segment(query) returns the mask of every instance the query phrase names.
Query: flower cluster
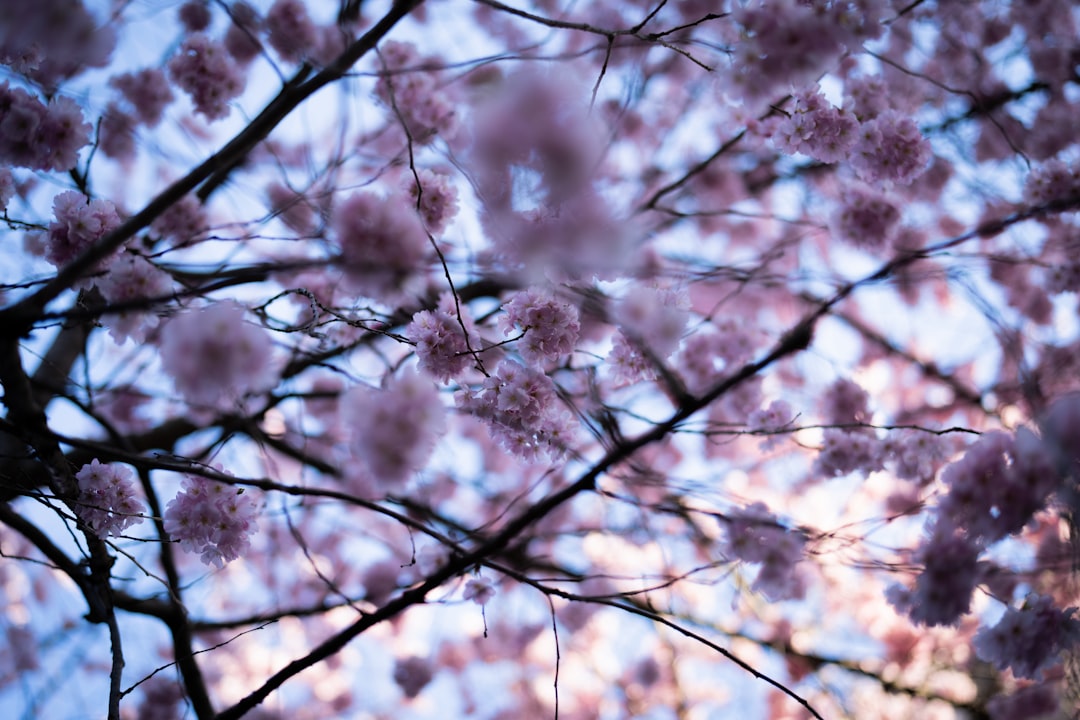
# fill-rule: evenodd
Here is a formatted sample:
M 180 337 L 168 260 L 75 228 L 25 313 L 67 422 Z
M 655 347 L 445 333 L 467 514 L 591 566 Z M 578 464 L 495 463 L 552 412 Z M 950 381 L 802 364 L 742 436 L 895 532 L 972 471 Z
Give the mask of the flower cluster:
M 1009 607 L 999 622 L 992 628 L 982 627 L 975 637 L 973 644 L 976 652 L 981 659 L 993 663 L 1000 669 L 1011 668 L 1016 677 L 1039 679 L 1043 670 L 1058 661 L 1060 652 L 1073 646 L 1080 638 L 1080 621 L 1072 617 L 1078 608 L 1057 609 L 1049 597 L 1035 595 L 1028 598 L 1023 607 L 1019 609 Z
M 168 69 L 175 83 L 190 95 L 196 111 L 211 120 L 221 119 L 229 114 L 228 102 L 239 95 L 244 90 L 244 76 L 223 47 L 201 34 L 193 34 L 184 40 L 177 55 L 168 62 Z
M 464 599 L 475 603 L 482 606 L 487 604 L 497 593 L 496 589 L 490 579 L 481 576 L 467 580 L 463 594 Z
M 137 118 L 144 124 L 150 127 L 158 125 L 162 119 L 165 108 L 173 101 L 174 97 L 164 71 L 158 68 L 148 68 L 137 72 L 122 74 L 114 77 L 110 82 L 123 96 L 132 107 Z
M 752 587 L 772 600 L 792 599 L 801 598 L 805 591 L 805 581 L 795 567 L 802 558 L 806 539 L 802 533 L 783 527 L 760 501 L 726 518 L 726 541 L 724 548 L 726 556 L 741 561 L 760 564 L 758 575 Z
M 851 162 L 858 175 L 866 181 L 878 183 L 892 182 L 904 185 L 909 184 L 926 170 L 932 154 L 929 143 L 923 136 L 914 120 L 890 110 L 861 125 L 857 139 L 852 149 Z
M 701 393 L 715 383 L 720 372 L 746 362 L 753 356 L 754 344 L 744 325 L 728 319 L 716 326 L 716 332 L 699 331 L 692 334 L 684 344 L 678 358 L 678 363 L 688 390 L 694 393 Z
M 411 177 L 408 186 L 408 190 L 413 200 L 418 203 L 418 211 L 428 231 L 435 235 L 441 234 L 458 213 L 458 192 L 450 177 L 445 174 L 426 169 L 419 169 L 416 175 L 419 185 Z
M 268 43 L 285 62 L 298 62 L 315 47 L 319 40 L 318 30 L 312 21 L 303 2 L 299 0 L 276 0 L 269 10 L 266 17 L 266 25 L 268 32 Z
M 796 0 L 782 0 L 771 2 L 740 3 L 732 13 L 733 18 L 743 29 L 733 57 L 731 82 L 738 94 L 747 101 L 760 103 L 772 100 L 777 93 L 790 86 L 800 87 L 812 81 L 838 59 L 845 48 L 859 46 L 864 40 L 880 37 L 882 30 L 881 22 L 888 11 L 888 4 L 882 0 L 860 0 L 856 2 L 806 3 Z
M 635 289 L 619 301 L 614 310 L 614 318 L 623 334 L 644 345 L 660 360 L 666 360 L 678 347 L 689 316 L 686 298 L 673 290 L 647 287 Z
M 867 473 L 882 469 L 886 447 L 875 435 L 863 432 L 853 432 L 829 427 L 823 434 L 823 447 L 815 462 L 814 468 L 816 472 L 826 477 L 839 477 L 856 471 Z
M 506 314 L 499 320 L 505 336 L 523 331 L 523 337 L 515 344 L 523 359 L 534 365 L 542 365 L 547 362 L 556 362 L 573 352 L 580 330 L 579 315 L 576 307 L 566 302 L 558 300 L 546 292 L 530 289 L 515 294 L 503 307 Z
M 66 191 L 54 197 L 53 204 L 55 221 L 50 224 L 46 247 L 46 257 L 50 263 L 59 268 L 73 260 L 119 226 L 121 222 L 114 206 L 110 201 L 99 199 L 91 200 L 77 191 Z
M 434 386 L 428 377 L 414 370 L 407 370 L 388 379 L 383 388 L 356 387 L 343 396 L 341 406 L 342 422 L 351 432 L 350 449 L 359 463 L 367 470 L 382 489 L 395 489 L 426 464 L 445 425 L 445 409 Z
M 130 469 L 116 464 L 102 464 L 95 458 L 91 463 L 84 465 L 75 476 L 80 493 L 77 514 L 99 536 L 118 536 L 128 527 L 142 521 L 143 505 L 135 496 L 135 490 Z
M 1068 165 L 1057 159 L 1048 161 L 1041 166 L 1031 171 L 1024 188 L 1024 199 L 1035 205 L 1041 205 L 1061 200 L 1080 197 L 1080 173 L 1076 165 Z
M 131 304 L 128 309 L 103 315 L 102 321 L 117 342 L 123 342 L 129 337 L 140 343 L 144 340 L 147 332 L 158 325 L 158 315 L 147 311 L 147 306 L 137 301 L 168 297 L 172 290 L 172 279 L 168 274 L 140 255 L 126 253 L 113 262 L 103 276 L 96 279 L 95 284 L 108 305 Z
M 405 336 L 416 343 L 416 352 L 420 368 L 427 373 L 444 383 L 457 376 L 467 368 L 472 360 L 463 330 L 462 325 L 452 312 L 439 308 L 417 312 L 410 323 L 405 330 Z
M 962 458 L 946 467 L 942 474 L 942 480 L 949 490 L 939 503 L 939 521 L 964 528 L 970 537 L 993 542 L 1022 529 L 1034 512 L 1041 508 L 1060 482 L 1044 443 L 1029 430 L 1022 427 L 1013 436 L 1003 432 L 986 433 L 970 448 Z
M 856 187 L 845 192 L 842 197 L 842 204 L 833 219 L 833 226 L 838 237 L 858 247 L 870 250 L 880 250 L 887 246 L 896 232 L 901 216 L 899 208 L 882 195 L 866 188 Z
M 231 22 L 226 32 L 223 42 L 224 49 L 239 65 L 247 65 L 261 53 L 263 48 L 259 35 L 263 29 L 264 22 L 257 9 L 245 0 L 238 0 L 230 6 L 230 16 Z
M 116 44 L 116 33 L 107 25 L 100 27 L 82 0 L 3 0 L 4 21 L 0 23 L 0 64 L 8 65 L 16 72 L 24 74 L 43 86 L 53 88 L 62 80 L 75 75 L 90 67 L 106 67 Z
M 274 378 L 271 339 L 262 328 L 245 322 L 243 308 L 233 302 L 219 302 L 198 310 L 188 311 L 166 323 L 162 330 L 160 343 L 163 368 L 173 379 L 177 389 L 190 405 L 224 410 L 230 409 L 247 394 L 264 390 L 271 386 Z
M 0 84 L 0 163 L 39 170 L 67 171 L 75 167 L 79 150 L 89 143 L 92 126 L 85 122 L 79 106 L 69 98 L 57 95 L 47 105 L 20 88 L 11 88 L 6 81 Z
M 553 381 L 544 373 L 505 359 L 478 389 L 464 389 L 456 395 L 458 408 L 487 422 L 491 427 L 494 438 L 510 452 L 529 461 L 536 460 L 543 452 L 557 458 L 567 449 L 574 427 L 571 415 L 562 406 Z
M 224 564 L 237 558 L 248 550 L 251 536 L 256 529 L 256 504 L 243 488 L 235 488 L 225 483 L 187 474 L 182 482 L 183 489 L 167 506 L 164 513 L 164 527 L 167 534 L 179 543 L 184 552 L 200 554 L 203 563 L 221 568 Z
M 830 105 L 821 93 L 816 91 L 799 92 L 795 97 L 796 101 L 793 111 L 778 124 L 774 138 L 777 145 L 781 150 L 791 153 L 801 153 L 825 163 L 835 163 L 846 159 L 856 139 L 860 124 L 851 112 Z
M 175 245 L 189 243 L 206 230 L 207 223 L 201 206 L 197 198 L 192 195 L 186 195 L 170 206 L 151 222 L 151 230 L 162 238 L 172 240 Z
M 414 698 L 432 681 L 434 674 L 431 661 L 427 658 L 418 656 L 410 656 L 405 658 L 400 658 L 396 661 L 393 673 L 394 682 L 399 686 L 406 698 Z
M 981 549 L 962 534 L 945 527 L 936 527 L 927 541 L 916 553 L 915 560 L 924 564 L 924 569 L 916 580 L 914 590 L 898 585 L 891 586 L 887 591 L 887 598 L 892 605 L 916 622 L 928 625 L 952 625 L 969 610 L 972 594 L 979 579 L 978 557 Z
M 379 48 L 384 71 L 375 87 L 376 96 L 393 109 L 414 142 L 425 143 L 433 141 L 436 136 L 453 137 L 457 128 L 458 121 L 452 98 L 439 86 L 437 73 L 423 69 L 423 65 L 436 63 L 438 58 L 422 58 L 413 44 L 389 40 Z
M 341 252 L 341 260 L 347 282 L 353 291 L 378 299 L 388 300 L 397 297 L 404 291 L 407 280 L 421 268 L 428 254 L 429 240 L 416 212 L 399 196 L 381 197 L 373 193 L 364 192 L 351 195 L 334 213 L 334 227 Z

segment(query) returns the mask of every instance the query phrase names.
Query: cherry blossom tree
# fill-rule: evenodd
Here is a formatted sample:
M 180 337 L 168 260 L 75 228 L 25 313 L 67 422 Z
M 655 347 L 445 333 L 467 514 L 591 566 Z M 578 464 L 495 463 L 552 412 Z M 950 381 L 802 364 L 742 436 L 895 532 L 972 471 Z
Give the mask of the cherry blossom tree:
M 1069 0 L 596 0 L 250 0 L 6 0 L 0 13 L 0 384 L 0 594 L 0 703 L 13 717 L 214 718 L 1075 718 L 1080 707 L 1077 522 L 1080 474 L 1080 33 L 1080 12 Z

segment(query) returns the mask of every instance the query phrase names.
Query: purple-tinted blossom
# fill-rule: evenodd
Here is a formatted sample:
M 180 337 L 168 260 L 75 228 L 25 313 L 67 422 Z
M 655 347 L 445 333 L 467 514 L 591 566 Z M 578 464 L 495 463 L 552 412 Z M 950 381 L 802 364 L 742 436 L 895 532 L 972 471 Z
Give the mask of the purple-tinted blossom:
M 1080 621 L 1074 618 L 1077 608 L 1060 609 L 1054 606 L 1052 598 L 1037 595 L 1029 597 L 1021 609 L 1009 607 L 998 623 L 992 628 L 982 627 L 974 638 L 973 646 L 980 659 L 993 663 L 1000 669 L 1011 668 L 1016 677 L 1038 679 L 1042 677 L 1042 670 L 1060 661 L 1060 652 L 1071 648 L 1080 638 Z
M 167 534 L 186 552 L 199 554 L 203 563 L 220 567 L 244 554 L 250 546 L 250 538 L 256 529 L 257 506 L 251 496 L 242 488 L 236 488 L 222 482 L 188 474 L 182 481 L 183 490 L 167 505 L 164 514 L 164 527 Z
M 46 245 L 46 259 L 58 268 L 69 263 L 119 226 L 121 222 L 114 205 L 109 201 L 101 199 L 90 200 L 77 191 L 66 191 L 53 198 L 55 221 L 50 224 Z M 101 264 L 107 264 L 108 259 Z
M 212 121 L 224 118 L 230 113 L 228 102 L 240 95 L 244 88 L 244 77 L 236 64 L 223 47 L 201 34 L 195 34 L 188 37 L 182 44 L 178 52 L 168 63 L 169 72 L 175 84 L 190 95 L 196 111 Z
M 99 537 L 118 536 L 128 527 L 142 521 L 145 510 L 141 502 L 135 496 L 135 487 L 130 469 L 121 465 L 101 463 L 96 459 L 83 466 L 75 476 L 79 489 L 77 514 Z
M 558 361 L 573 352 L 580 330 L 579 315 L 576 307 L 543 291 L 529 289 L 516 294 L 502 307 L 506 314 L 499 321 L 505 335 L 524 333 L 514 346 L 529 364 L 538 365 Z

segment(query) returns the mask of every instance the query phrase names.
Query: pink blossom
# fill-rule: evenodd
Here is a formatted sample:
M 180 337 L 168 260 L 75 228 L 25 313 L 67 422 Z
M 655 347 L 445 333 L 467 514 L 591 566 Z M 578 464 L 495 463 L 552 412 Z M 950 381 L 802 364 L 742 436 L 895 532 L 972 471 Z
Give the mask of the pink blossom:
M 248 394 L 266 391 L 274 382 L 273 348 L 270 338 L 262 328 L 245 321 L 243 308 L 233 302 L 219 302 L 198 310 L 189 310 L 168 321 L 162 330 L 160 342 L 163 370 L 173 378 L 176 388 L 190 405 L 221 410 L 231 409 Z
M 103 322 L 114 339 L 121 343 L 129 337 L 138 342 L 145 340 L 147 332 L 158 325 L 158 315 L 147 310 L 150 303 L 140 301 L 161 300 L 168 297 L 172 291 L 172 277 L 141 256 L 126 252 L 112 263 L 104 275 L 95 279 L 95 284 L 105 301 L 111 305 L 121 304 L 130 306 L 117 312 L 110 312 L 103 317 Z
M 844 193 L 842 197 L 842 203 L 833 219 L 833 225 L 838 236 L 858 247 L 873 251 L 886 248 L 894 235 L 901 218 L 900 209 L 883 195 L 861 187 L 856 187 Z
M 678 347 L 689 316 L 685 296 L 671 289 L 639 287 L 627 293 L 618 303 L 613 312 L 614 318 L 623 334 L 644 345 L 660 360 L 666 360 Z
M 1011 668 L 1016 677 L 1038 679 L 1042 677 L 1042 670 L 1060 661 L 1060 652 L 1071 648 L 1080 638 L 1080 621 L 1074 618 L 1077 608 L 1057 609 L 1050 597 L 1035 595 L 1029 597 L 1021 609 L 1009 607 L 999 622 L 992 628 L 982 627 L 973 641 L 975 651 L 981 659 L 993 663 L 1001 669 Z
M 1024 188 L 1024 199 L 1035 205 L 1041 205 L 1056 201 L 1080 196 L 1080 175 L 1075 164 L 1068 165 L 1061 161 L 1055 159 L 1049 161 L 1031 171 Z
M 172 240 L 174 245 L 181 246 L 191 243 L 206 230 L 207 224 L 202 207 L 196 197 L 192 195 L 186 195 L 170 206 L 156 218 L 152 222 L 150 228 L 163 239 Z
M 241 65 L 247 65 L 262 52 L 262 44 L 258 36 L 263 28 L 263 21 L 258 12 L 252 5 L 244 0 L 238 0 L 230 6 L 230 17 L 232 21 L 227 29 L 223 42 L 223 46 L 231 58 Z
M 172 101 L 174 97 L 166 76 L 161 68 L 147 68 L 140 71 L 116 76 L 109 83 L 117 88 L 131 105 L 140 121 L 151 128 L 160 123 L 165 109 Z
M 352 195 L 335 209 L 333 224 L 338 245 L 341 249 L 340 259 L 348 286 L 354 291 L 379 299 L 394 299 L 400 296 L 409 280 L 422 269 L 429 253 L 430 242 L 416 212 L 397 196 L 382 198 L 372 193 L 364 192 Z
M 191 33 L 200 32 L 208 28 L 212 19 L 206 0 L 187 0 L 180 8 L 178 12 L 178 18 L 187 32 Z
M 480 576 L 481 577 L 472 578 L 467 581 L 463 594 L 464 599 L 475 603 L 482 606 L 486 605 L 496 594 L 496 589 L 493 584 L 488 578 Z
M 301 0 L 276 0 L 266 15 L 269 45 L 287 62 L 297 62 L 314 49 L 318 41 L 318 32 Z
M 469 351 L 462 325 L 452 313 L 441 309 L 420 311 L 413 316 L 412 321 L 406 328 L 404 334 L 416 344 L 416 350 L 420 369 L 444 383 L 459 375 L 474 361 Z
M 971 597 L 979 578 L 977 559 L 981 548 L 945 524 L 936 528 L 926 542 L 916 553 L 915 560 L 924 564 L 924 570 L 918 575 L 913 591 L 897 585 L 892 586 L 887 593 L 888 600 L 900 611 L 908 614 L 913 621 L 929 625 L 954 625 L 970 608 Z
M 74 101 L 67 97 L 57 95 L 46 105 L 20 88 L 10 88 L 6 81 L 0 84 L 0 162 L 33 169 L 64 171 L 72 169 L 76 165 L 78 151 L 89 143 L 92 127 L 84 121 L 82 111 Z
M 458 194 L 457 189 L 448 175 L 425 169 L 419 169 L 416 176 L 419 180 L 419 186 L 413 178 L 408 183 L 408 189 L 411 197 L 419 203 L 418 211 L 428 231 L 434 235 L 440 235 L 454 218 L 458 211 Z
M 46 259 L 58 268 L 67 264 L 94 245 L 120 225 L 120 219 L 111 201 L 99 199 L 91 200 L 77 191 L 66 191 L 56 196 L 53 201 L 55 220 L 50 226 L 46 246 Z
M 806 539 L 801 533 L 784 528 L 762 503 L 756 503 L 731 514 L 725 520 L 726 540 L 724 551 L 729 558 L 759 564 L 759 572 L 753 588 L 773 600 L 801 598 L 805 590 L 804 580 L 796 570 L 796 566 L 802 559 Z
M 244 77 L 235 63 L 220 45 L 201 34 L 193 34 L 184 40 L 178 53 L 168 63 L 169 72 L 175 84 L 190 95 L 196 111 L 212 121 L 226 117 L 230 111 L 228 103 L 244 90 Z
M 928 141 L 923 137 L 914 120 L 893 111 L 887 111 L 863 124 L 852 151 L 851 162 L 859 176 L 869 182 L 892 182 L 906 186 L 925 171 L 932 155 Z
M 434 386 L 428 377 L 414 370 L 407 370 L 388 379 L 383 388 L 357 387 L 345 394 L 341 402 L 342 421 L 351 432 L 350 448 L 355 461 L 361 463 L 387 492 L 396 490 L 426 464 L 445 426 L 445 409 Z
M 137 121 L 115 103 L 110 103 L 102 117 L 99 127 L 99 148 L 108 157 L 125 162 L 129 161 L 134 157 L 136 149 L 134 133 Z
M 779 123 L 774 138 L 778 147 L 789 153 L 801 153 L 826 163 L 834 163 L 847 159 L 856 139 L 859 123 L 850 112 L 831 106 L 818 91 L 796 93 L 796 104 L 790 114 Z
M 396 661 L 393 673 L 394 682 L 399 686 L 406 698 L 415 698 L 432 680 L 434 673 L 431 662 L 427 657 L 411 656 L 404 658 L 400 658 Z
M 255 533 L 257 508 L 253 498 L 242 488 L 235 488 L 221 482 L 193 475 L 185 475 L 182 484 L 183 489 L 166 507 L 163 520 L 166 533 L 188 553 L 198 553 L 205 564 L 220 568 L 249 551 L 251 534 Z
M 1020 531 L 1036 511 L 1041 508 L 1060 482 L 1045 444 L 1028 429 L 1021 427 L 1013 437 L 1003 432 L 986 433 L 961 458 L 944 469 L 941 480 L 948 488 L 948 492 L 940 501 L 938 511 L 940 516 L 953 525 L 966 528 L 971 537 L 991 542 Z
M 128 527 L 142 521 L 145 508 L 136 497 L 131 470 L 124 466 L 113 464 L 102 464 L 95 458 L 91 463 L 83 466 L 75 476 L 80 491 L 77 512 L 80 518 L 99 536 L 118 536 Z
M 505 335 L 524 333 L 515 346 L 523 358 L 530 364 L 539 365 L 549 362 L 557 362 L 572 352 L 578 337 L 580 327 L 577 308 L 569 303 L 562 301 L 543 291 L 529 289 L 516 294 L 502 307 L 506 314 L 499 321 Z
M 105 67 L 109 62 L 117 40 L 115 30 L 107 24 L 100 25 L 81 0 L 3 0 L 4 19 L 0 23 L 0 64 L 9 65 L 17 72 L 25 74 L 36 82 L 51 89 L 67 78 L 73 77 L 90 67 Z
M 511 360 L 504 360 L 479 388 L 464 388 L 455 397 L 459 409 L 472 414 L 488 423 L 494 436 L 504 448 L 528 461 L 536 460 L 542 455 L 560 457 L 569 447 L 575 425 L 570 415 L 563 407 L 552 380 L 540 371 L 519 364 Z
M 458 120 L 454 103 L 448 92 L 439 86 L 437 73 L 420 69 L 423 64 L 438 64 L 438 58 L 421 58 L 412 44 L 389 40 L 381 46 L 380 51 L 383 67 L 383 73 L 376 86 L 375 95 L 392 109 L 398 120 L 403 123 L 413 141 L 419 143 L 430 143 L 437 135 L 451 139 L 457 130 Z

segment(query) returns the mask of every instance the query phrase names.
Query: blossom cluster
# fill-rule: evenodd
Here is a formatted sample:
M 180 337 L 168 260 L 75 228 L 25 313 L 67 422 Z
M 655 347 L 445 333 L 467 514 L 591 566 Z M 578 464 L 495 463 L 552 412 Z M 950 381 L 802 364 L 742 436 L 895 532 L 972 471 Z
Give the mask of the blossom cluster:
M 512 270 L 525 275 L 526 283 L 548 278 L 559 282 L 614 278 L 627 266 L 632 235 L 612 210 L 614 203 L 600 195 L 590 181 L 598 160 L 596 149 L 603 146 L 595 121 L 570 91 L 568 80 L 524 71 L 505 79 L 498 94 L 477 110 L 472 155 L 477 166 L 477 193 L 484 205 L 483 227 L 493 242 L 495 255 Z
M 1045 506 L 1050 496 L 1060 488 L 1064 476 L 1076 469 L 1076 419 L 1080 412 L 1080 397 L 1072 395 L 1056 400 L 1042 419 L 1043 438 L 1022 427 L 1013 434 L 998 431 L 985 434 L 958 460 L 946 467 L 940 478 L 948 490 L 938 504 L 932 531 L 914 558 L 925 565 L 912 590 L 897 586 L 890 590 L 890 601 L 916 621 L 936 625 L 954 624 L 969 609 L 972 591 L 979 579 L 978 556 L 991 544 L 1022 530 L 1036 512 Z
M 992 542 L 1021 530 L 1035 511 L 1041 508 L 1060 482 L 1043 444 L 1030 430 L 1022 427 L 1013 435 L 1002 432 L 994 432 L 983 435 L 962 458 L 948 466 L 942 474 L 942 480 L 949 490 L 939 503 L 938 509 L 940 520 L 965 529 L 970 537 Z
M 572 304 L 557 299 L 547 292 L 534 289 L 527 289 L 516 294 L 502 306 L 506 314 L 499 320 L 505 335 L 524 333 L 516 346 L 523 359 L 534 366 L 550 362 L 557 362 L 573 352 L 580 330 L 578 310 Z
M 178 52 L 168 63 L 169 72 L 175 84 L 190 95 L 196 111 L 210 120 L 222 119 L 229 114 L 229 101 L 240 95 L 244 88 L 244 76 L 223 47 L 202 34 L 193 34 L 184 40 Z
M 781 150 L 792 153 L 801 153 L 825 163 L 835 163 L 848 159 L 860 179 L 875 184 L 893 183 L 907 185 L 925 171 L 931 156 L 930 145 L 912 119 L 894 110 L 883 110 L 872 117 L 859 119 L 852 110 L 831 106 L 817 88 L 796 93 L 794 109 L 775 128 L 774 141 Z
M 70 262 L 87 250 L 121 224 L 116 208 L 110 201 L 102 199 L 90 200 L 78 191 L 66 191 L 53 198 L 55 221 L 50 224 L 46 245 L 46 259 L 58 268 Z
M 84 119 L 81 109 L 71 98 L 57 95 L 46 105 L 21 88 L 12 88 L 5 82 L 0 83 L 0 163 L 38 170 L 66 171 L 76 167 L 78 150 L 89 143 L 92 128 Z
M 424 65 L 431 65 L 437 63 L 437 58 L 423 58 L 412 43 L 388 41 L 379 48 L 383 69 L 375 89 L 376 96 L 393 109 L 414 142 L 425 143 L 433 141 L 436 136 L 452 138 L 456 132 L 458 121 L 453 101 L 448 92 L 439 87 L 438 74 L 424 69 Z
M 562 406 L 554 382 L 541 371 L 505 359 L 478 389 L 465 388 L 455 396 L 458 408 L 483 420 L 490 425 L 494 437 L 504 448 L 528 461 L 537 460 L 543 453 L 558 458 L 566 451 L 574 428 L 572 417 Z
M 118 536 L 128 527 L 142 521 L 143 505 L 136 497 L 131 470 L 124 466 L 113 464 L 102 464 L 95 458 L 91 463 L 84 465 L 75 476 L 80 492 L 76 514 L 99 536 Z
M 205 564 L 221 567 L 245 553 L 250 545 L 250 538 L 256 529 L 257 506 L 251 496 L 242 488 L 235 488 L 225 483 L 193 475 L 186 475 L 182 482 L 183 489 L 167 506 L 164 513 L 164 529 L 172 539 L 178 541 L 185 552 L 198 553 Z
M 1042 670 L 1058 661 L 1060 652 L 1071 647 L 1080 640 L 1080 620 L 1073 618 L 1077 608 L 1060 609 L 1054 606 L 1052 598 L 1035 595 L 1029 597 L 1021 609 L 1009 607 L 998 623 L 992 627 L 984 627 L 976 634 L 973 644 L 976 652 L 981 659 L 993 663 L 1000 669 L 1011 668 L 1016 677 L 1036 679 L 1041 676 Z
M 172 277 L 142 256 L 126 252 L 111 264 L 104 275 L 95 279 L 95 284 L 102 296 L 110 306 L 125 304 L 130 306 L 118 312 L 111 312 L 102 317 L 102 322 L 109 330 L 111 336 L 119 343 L 131 338 L 141 343 L 146 337 L 146 333 L 158 325 L 158 315 L 147 311 L 146 303 L 139 303 L 140 300 L 162 299 L 169 296 L 172 290 Z
M 1070 165 L 1060 160 L 1053 159 L 1034 169 L 1030 173 L 1024 187 L 1024 199 L 1035 205 L 1040 205 L 1067 199 L 1074 199 L 1080 197 L 1080 169 L 1074 164 Z
M 167 322 L 161 331 L 160 344 L 163 369 L 173 378 L 176 388 L 192 406 L 222 410 L 230 409 L 247 394 L 268 389 L 274 380 L 273 348 L 270 338 L 263 329 L 245 321 L 243 308 L 232 302 L 218 302 L 201 309 L 187 311 Z
M 334 228 L 341 251 L 340 259 L 348 286 L 354 291 L 376 299 L 390 300 L 402 294 L 408 281 L 422 266 L 428 254 L 429 240 L 416 211 L 397 195 L 382 197 L 370 192 L 360 192 L 349 197 L 335 210 Z
M 851 163 L 860 178 L 873 183 L 894 183 L 907 185 L 925 171 L 931 157 L 930 145 L 912 118 L 890 110 L 861 125 L 852 150 Z
M 719 372 L 723 370 L 729 370 L 751 359 L 755 350 L 754 343 L 744 324 L 729 319 L 717 324 L 714 332 L 700 330 L 690 335 L 683 345 L 677 361 L 688 390 L 694 393 L 701 393 L 715 383 Z
M 832 106 L 818 91 L 804 91 L 795 95 L 795 105 L 789 115 L 778 124 L 774 138 L 778 147 L 785 152 L 803 154 L 825 163 L 834 163 L 847 159 L 859 129 L 859 123 L 852 112 Z
M 207 223 L 201 206 L 197 198 L 192 195 L 186 195 L 171 205 L 153 220 L 150 229 L 164 239 L 172 240 L 174 244 L 179 245 L 189 243 L 198 237 L 206 228 Z
M 888 11 L 888 4 L 882 0 L 860 0 L 853 2 L 808 3 L 792 0 L 769 2 L 759 1 L 736 6 L 731 16 L 743 29 L 732 59 L 731 81 L 737 94 L 751 103 L 769 102 L 784 88 L 791 86 L 799 87 L 814 80 L 849 47 L 857 47 L 865 40 L 879 37 L 883 30 L 882 23 Z
M 342 398 L 341 407 L 342 422 L 351 434 L 349 448 L 355 461 L 372 476 L 379 488 L 385 490 L 395 489 L 425 465 L 445 427 L 446 413 L 436 388 L 427 376 L 415 370 L 406 370 L 388 379 L 382 389 L 363 386 L 348 391 Z
M 796 567 L 803 556 L 806 539 L 802 533 L 783 527 L 763 503 L 758 502 L 726 517 L 726 541 L 724 547 L 726 555 L 733 559 L 760 564 L 759 572 L 752 587 L 772 600 L 794 599 L 802 597 L 805 591 L 805 581 Z
M 55 87 L 63 78 L 71 77 L 90 67 L 103 67 L 108 64 L 116 43 L 116 33 L 107 25 L 100 26 L 81 0 L 4 0 L 3 7 L 5 21 L 0 23 L 0 64 L 6 65 L 48 88 Z
M 867 188 L 855 187 L 843 194 L 841 204 L 832 222 L 837 236 L 858 247 L 870 250 L 880 250 L 887 246 L 895 234 L 901 218 L 900 209 L 883 195 Z
M 420 369 L 444 383 L 462 373 L 470 364 L 472 360 L 462 323 L 451 309 L 436 308 L 417 312 L 403 334 L 416 344 L 416 352 Z
M 288 62 L 298 62 L 319 43 L 319 34 L 307 11 L 305 4 L 300 0 L 276 0 L 267 13 L 266 22 L 269 43 L 282 59 Z
M 436 236 L 443 232 L 458 212 L 458 192 L 450 177 L 446 174 L 426 169 L 418 169 L 415 178 L 410 178 L 408 190 L 412 199 L 416 202 L 419 213 L 428 231 Z

